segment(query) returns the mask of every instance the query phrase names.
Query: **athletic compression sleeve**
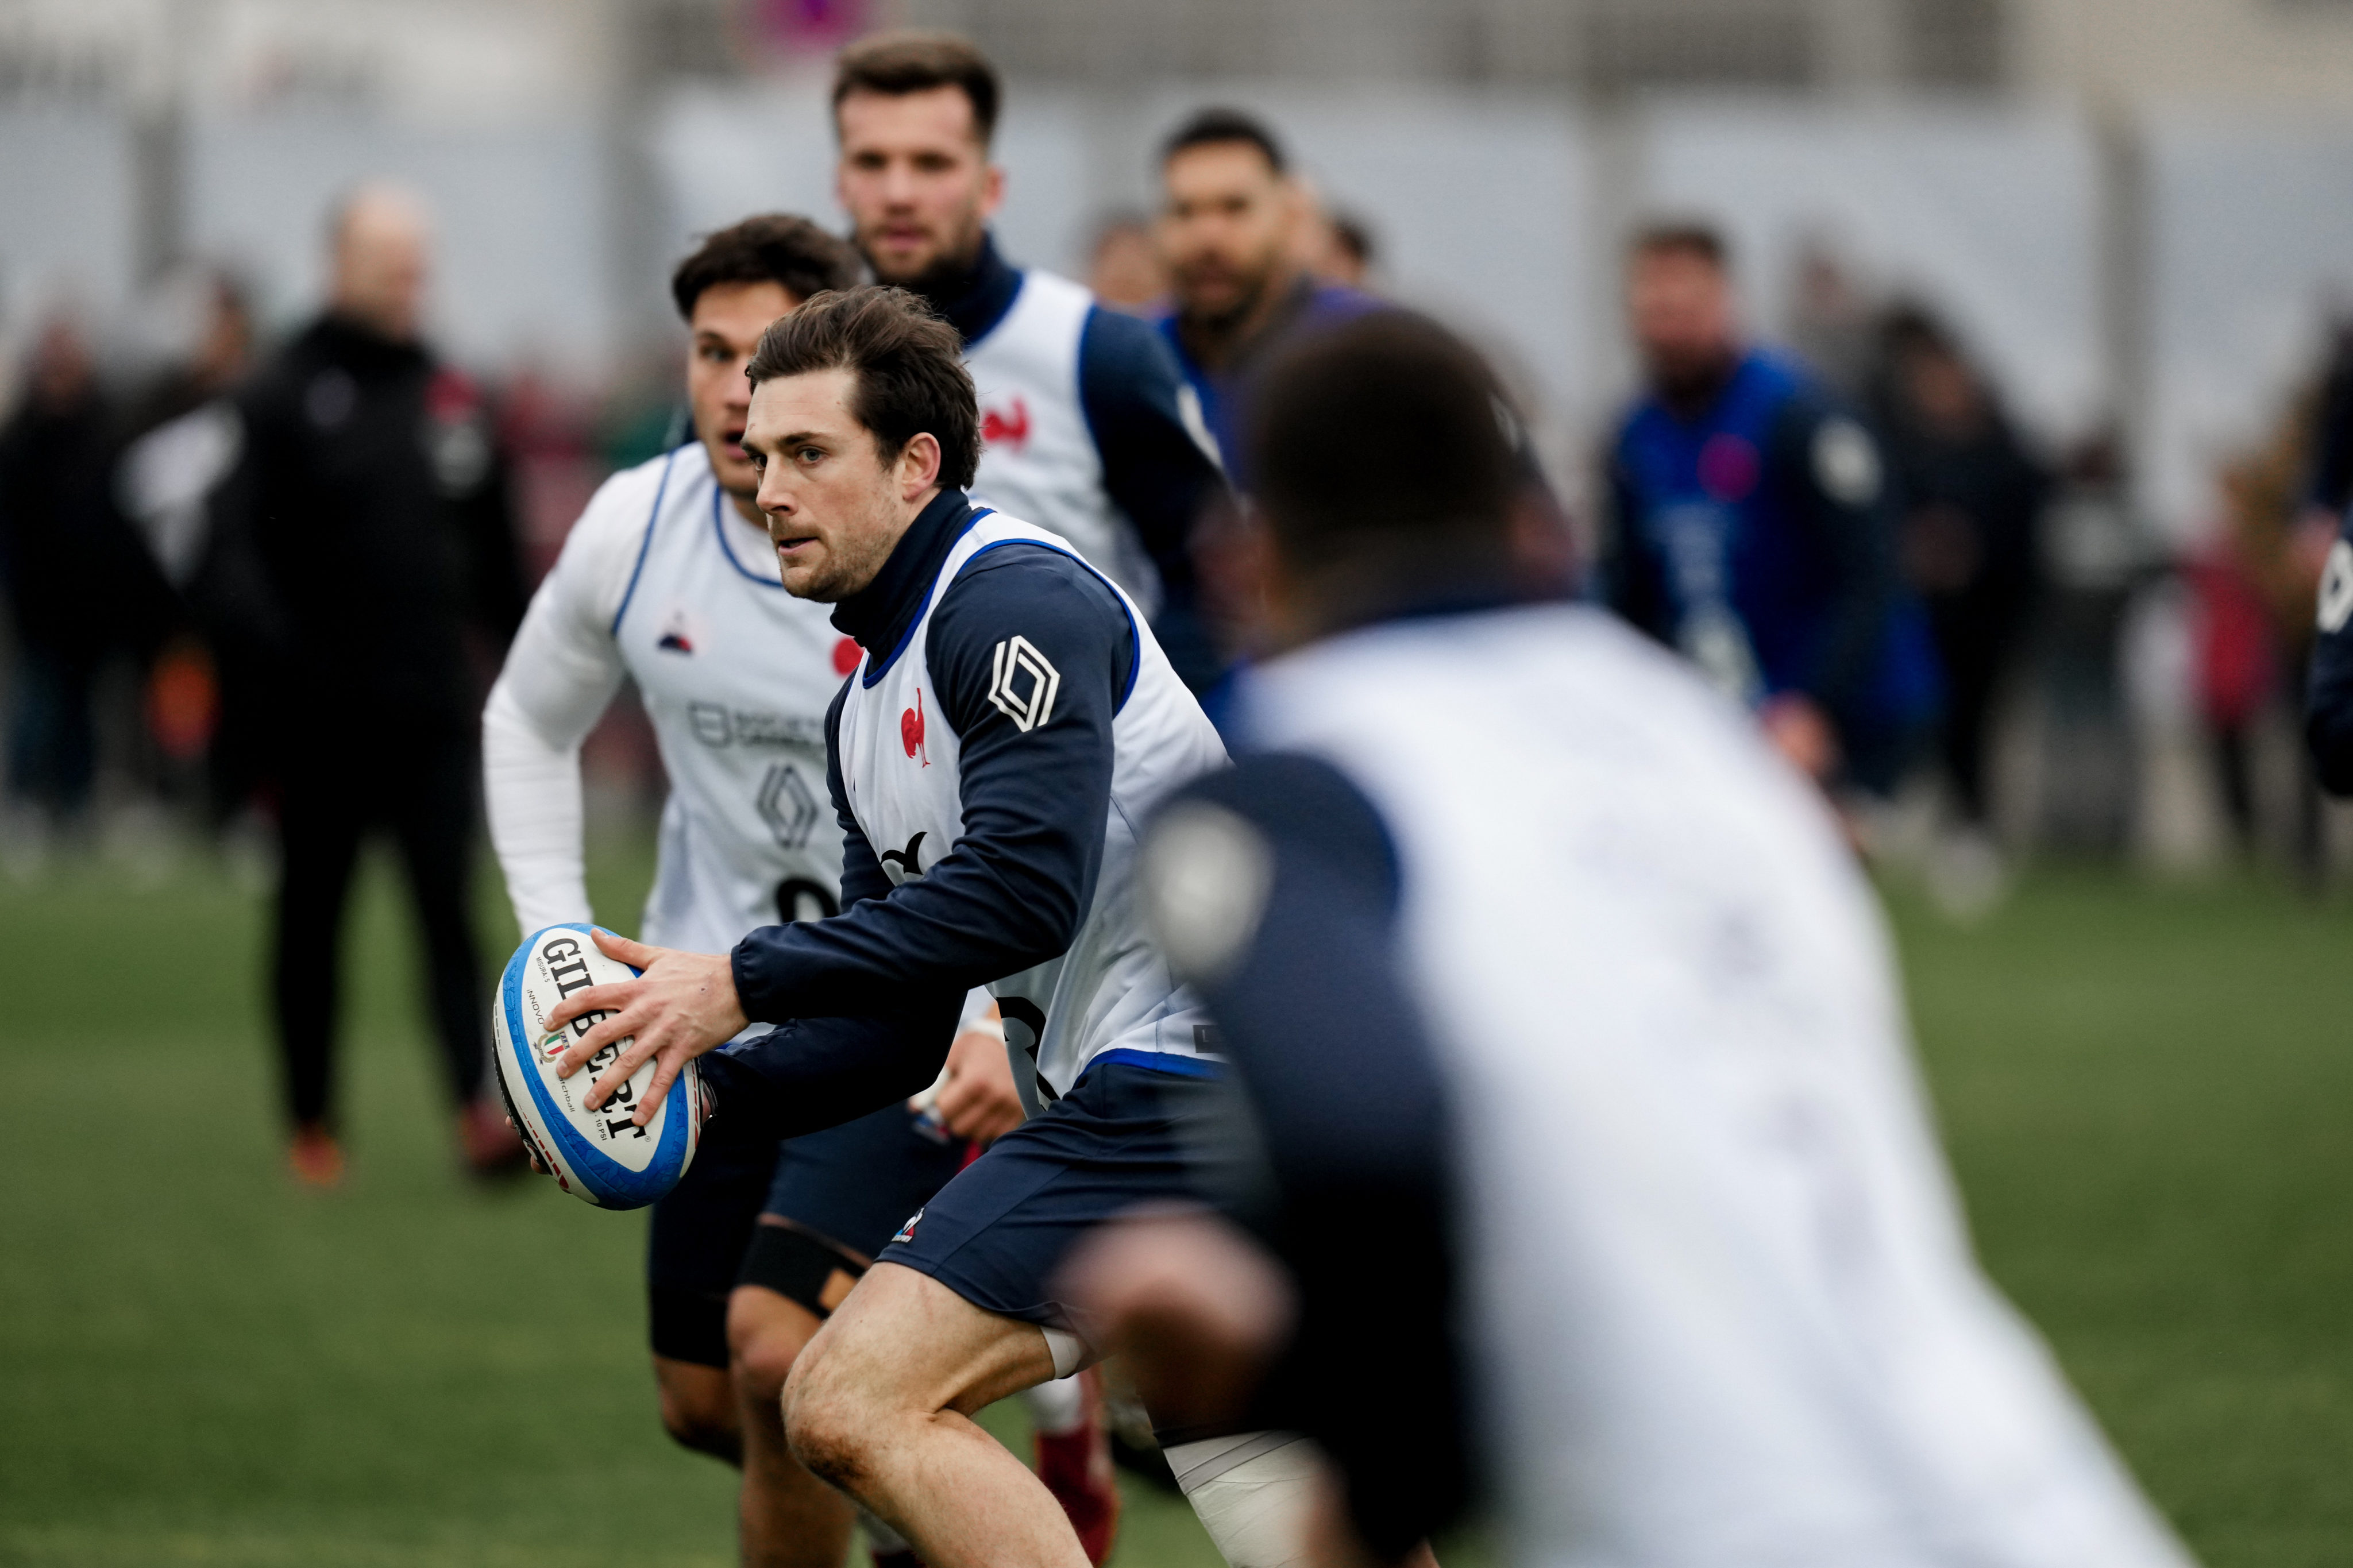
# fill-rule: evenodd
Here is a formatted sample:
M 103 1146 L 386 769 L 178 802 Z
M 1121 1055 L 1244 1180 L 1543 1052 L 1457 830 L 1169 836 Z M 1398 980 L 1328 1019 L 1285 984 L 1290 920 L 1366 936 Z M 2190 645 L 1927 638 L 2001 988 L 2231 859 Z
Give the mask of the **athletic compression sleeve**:
M 1082 563 L 1051 548 L 1013 542 L 980 553 L 944 593 L 931 620 L 926 652 L 942 718 L 959 736 L 963 833 L 952 851 L 915 878 L 828 921 L 755 930 L 733 949 L 734 981 L 747 1016 L 766 1021 L 867 1014 L 902 1006 L 912 984 L 963 991 L 1025 970 L 1065 952 L 1092 901 L 1103 848 L 1113 760 L 1113 724 L 1140 657 L 1139 635 L 1119 597 Z M 1055 675 L 1050 706 L 1024 728 L 991 698 L 998 649 L 1018 637 Z M 839 703 L 828 719 L 829 742 L 838 731 Z
M 1180 677 L 1196 691 L 1215 681 L 1223 665 L 1200 622 L 1190 542 L 1195 525 L 1207 509 L 1225 495 L 1225 480 L 1198 405 L 1166 341 L 1149 323 L 1098 306 L 1091 311 L 1081 339 L 1079 375 L 1082 405 L 1102 461 L 1105 491 L 1132 524 L 1159 574 L 1163 597 L 1154 626 Z
M 1278 1200 L 1266 1234 L 1295 1278 L 1301 1304 L 1297 1331 L 1267 1396 L 1270 1409 L 1324 1445 L 1345 1478 L 1351 1511 L 1365 1541 L 1387 1561 L 1461 1513 L 1472 1474 L 1453 1286 L 1454 1158 L 1447 1086 L 1395 951 L 1399 876 L 1390 838 L 1376 809 L 1344 775 L 1321 760 L 1265 754 L 1187 786 L 1157 818 L 1145 853 L 1145 899 L 1173 964 L 1210 1009 L 1261 1123 Z M 1236 868 L 1223 893 L 1202 884 L 1219 867 Z
M 620 686 L 626 669 L 611 630 L 653 500 L 639 472 L 617 477 L 599 491 L 568 536 L 557 562 L 533 596 L 487 701 L 482 721 L 484 797 L 491 835 L 519 927 L 525 933 L 556 923 L 592 918 L 585 880 L 579 747 Z

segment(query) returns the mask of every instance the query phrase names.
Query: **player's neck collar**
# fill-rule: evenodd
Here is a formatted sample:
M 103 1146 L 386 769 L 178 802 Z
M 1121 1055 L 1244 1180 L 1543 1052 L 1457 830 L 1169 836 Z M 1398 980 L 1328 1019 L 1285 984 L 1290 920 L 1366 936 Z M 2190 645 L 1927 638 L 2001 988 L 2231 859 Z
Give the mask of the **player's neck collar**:
M 878 669 L 889 662 L 927 601 L 942 562 L 961 534 L 974 510 L 968 497 L 960 489 L 944 487 L 910 524 L 869 586 L 838 603 L 830 619 L 835 628 L 854 639 L 873 657 L 869 663 Z
M 1020 288 L 1021 274 L 1005 261 L 994 244 L 993 234 L 985 232 L 979 251 L 969 268 L 924 283 L 920 290 L 933 308 L 955 327 L 967 344 L 977 342 L 994 329 L 1009 310 Z

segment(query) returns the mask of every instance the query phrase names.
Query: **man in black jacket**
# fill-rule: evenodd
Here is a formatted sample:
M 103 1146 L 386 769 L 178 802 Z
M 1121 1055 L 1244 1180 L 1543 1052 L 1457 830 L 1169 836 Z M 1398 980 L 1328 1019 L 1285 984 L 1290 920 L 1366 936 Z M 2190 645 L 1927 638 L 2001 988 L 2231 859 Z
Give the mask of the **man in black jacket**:
M 212 616 L 266 680 L 280 792 L 283 858 L 277 914 L 273 995 L 300 1179 L 329 1185 L 342 1171 L 332 1122 L 332 1068 L 343 914 L 359 844 L 372 827 L 390 828 L 401 853 L 427 946 L 431 1010 L 468 1163 L 484 1171 L 515 1163 L 513 1136 L 480 1099 L 484 1066 L 480 994 L 468 898 L 473 813 L 471 734 L 480 703 L 467 641 L 471 629 L 496 657 L 519 622 L 523 598 L 501 470 L 483 395 L 463 374 L 438 363 L 417 337 L 429 243 L 423 211 L 401 192 L 369 185 L 343 202 L 332 223 L 332 281 L 329 308 L 267 364 L 239 400 L 245 455 L 216 499 L 215 549 L 237 565 L 212 575 L 227 586 Z

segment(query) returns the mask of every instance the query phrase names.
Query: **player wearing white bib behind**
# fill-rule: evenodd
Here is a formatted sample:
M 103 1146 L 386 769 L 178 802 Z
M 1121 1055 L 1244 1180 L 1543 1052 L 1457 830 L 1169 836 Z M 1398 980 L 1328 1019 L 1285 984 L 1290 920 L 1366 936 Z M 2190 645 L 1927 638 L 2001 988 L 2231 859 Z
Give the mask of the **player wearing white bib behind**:
M 486 791 L 493 838 L 522 930 L 590 917 L 583 879 L 578 746 L 627 674 L 644 696 L 671 784 L 643 929 L 648 941 L 722 951 L 759 925 L 829 915 L 839 909 L 841 843 L 827 794 L 824 714 L 857 650 L 816 605 L 786 593 L 749 496 L 757 480 L 739 445 L 750 390 L 742 372 L 764 328 L 811 293 L 856 282 L 858 261 L 848 247 L 799 217 L 767 215 L 714 234 L 677 269 L 672 290 L 691 331 L 689 384 L 698 440 L 608 481 L 588 506 L 533 604 L 484 714 Z M 809 1139 L 709 1152 L 654 1212 L 648 1261 L 650 1335 L 665 1425 L 683 1443 L 743 1465 L 742 1535 L 745 1563 L 838 1566 L 850 1520 L 839 1495 L 798 1467 L 784 1446 L 779 1394 L 794 1356 L 905 1216 L 962 1167 L 969 1144 L 1018 1125 L 1021 1113 L 998 1038 L 977 1027 L 960 1039 L 940 1115 L 928 1121 L 898 1106 Z M 1077 1493 L 1082 1522 L 1106 1548 L 1115 1513 L 1082 1478 L 1057 1493 Z
M 1282 1199 L 1268 1226 L 1292 1280 L 1269 1280 L 1264 1254 L 1209 1220 L 1122 1226 L 1096 1242 L 1079 1294 L 1106 1311 L 1158 1324 L 1146 1338 L 1281 1353 L 1288 1289 L 1297 1324 L 1281 1385 L 1342 1466 L 1361 1560 L 1390 1561 L 1462 1502 L 1466 1452 L 1480 1455 L 1514 1562 L 1565 1568 L 2184 1568 L 2185 1563 L 2034 1335 L 1978 1271 L 1915 1077 L 1887 940 L 1870 890 L 1823 805 L 1736 709 L 1665 655 L 1529 574 L 1493 378 L 1471 351 L 1430 324 L 1389 315 L 1344 326 L 1279 362 L 1262 385 L 1251 467 L 1271 542 L 1264 598 L 1276 657 L 1255 668 L 1238 701 L 1242 760 L 1171 803 L 1146 838 L 1142 896 L 1176 969 L 1199 985 L 1257 1106 Z M 1216 1380 L 1198 1356 L 1177 1365 L 1195 1387 Z
M 607 952 L 643 967 L 642 979 L 583 990 L 551 1015 L 551 1024 L 608 1009 L 565 1058 L 573 1072 L 609 1042 L 627 1047 L 586 1097 L 596 1105 L 650 1058 L 657 1094 L 697 1055 L 716 1109 L 706 1136 L 723 1141 L 836 1124 L 889 1102 L 934 1073 L 965 987 L 986 981 L 1003 1011 L 1018 1078 L 1036 1109 L 913 1215 L 797 1362 L 784 1403 L 794 1453 L 909 1537 L 927 1564 L 1078 1564 L 1084 1553 L 1047 1492 L 968 1416 L 1004 1394 L 1066 1374 L 1090 1358 L 1082 1332 L 1052 1284 L 1064 1256 L 1089 1229 L 1139 1204 L 1199 1201 L 1206 1173 L 1186 1123 L 1221 1119 L 1229 1105 L 1214 1035 L 1141 927 L 1134 900 L 1135 824 L 1167 793 L 1226 763 L 1222 745 L 1129 598 L 1053 534 L 968 500 L 979 417 L 953 332 L 902 289 L 870 289 L 817 298 L 770 329 L 749 369 L 755 384 L 744 444 L 763 465 L 759 500 L 791 590 L 828 603 L 862 655 L 829 715 L 830 793 L 844 831 L 844 910 L 837 918 L 754 931 L 720 958 L 599 938 Z M 1219 1538 L 1237 1568 L 1278 1563 Z M 754 1016 L 781 1027 L 730 1045 Z
M 1198 691 L 1215 680 L 1219 664 L 1196 613 L 1190 538 L 1197 521 L 1225 488 L 1197 401 L 1167 344 L 1149 324 L 1099 304 L 1084 286 L 1039 268 L 1013 267 L 998 253 L 987 225 L 1006 197 L 1006 172 L 990 159 L 1002 86 L 995 68 L 969 40 L 946 33 L 898 31 L 865 37 L 838 58 L 831 101 L 839 152 L 836 195 L 852 218 L 852 237 L 879 281 L 913 290 L 958 331 L 979 402 L 982 444 L 972 498 L 1058 534 L 1140 604 L 1181 677 Z

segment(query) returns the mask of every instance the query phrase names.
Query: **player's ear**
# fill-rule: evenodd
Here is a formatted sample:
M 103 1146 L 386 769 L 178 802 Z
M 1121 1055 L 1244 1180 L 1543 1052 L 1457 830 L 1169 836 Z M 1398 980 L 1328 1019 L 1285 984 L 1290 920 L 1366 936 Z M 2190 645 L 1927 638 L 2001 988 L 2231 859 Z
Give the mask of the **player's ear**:
M 897 463 L 899 479 L 903 500 L 911 502 L 939 482 L 943 458 L 940 443 L 934 436 L 925 432 L 912 436 L 902 449 Z
M 1002 165 L 991 162 L 986 167 L 984 189 L 980 205 L 980 216 L 985 219 L 994 216 L 1002 205 L 1006 190 L 1006 171 Z

